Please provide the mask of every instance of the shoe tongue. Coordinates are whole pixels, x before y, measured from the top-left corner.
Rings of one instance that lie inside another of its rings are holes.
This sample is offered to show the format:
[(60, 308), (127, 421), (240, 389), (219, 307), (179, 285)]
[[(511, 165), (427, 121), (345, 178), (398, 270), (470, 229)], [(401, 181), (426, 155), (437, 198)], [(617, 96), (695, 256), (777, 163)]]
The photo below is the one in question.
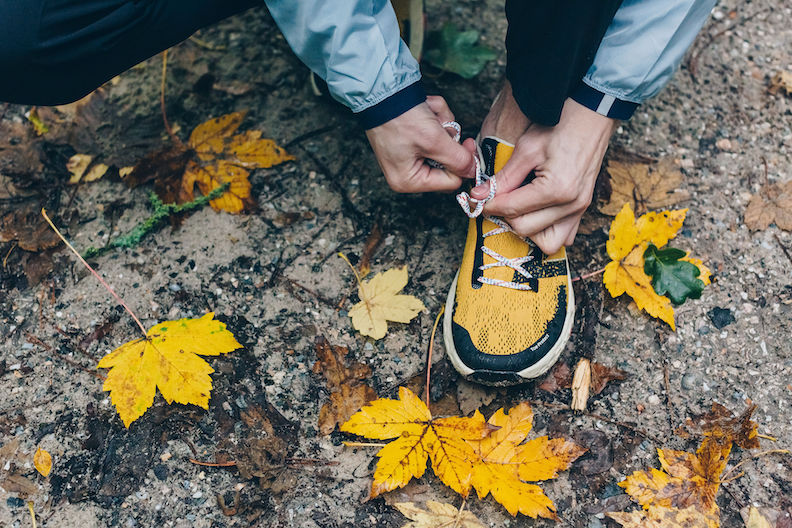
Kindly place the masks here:
[(513, 152), (514, 146), (496, 137), (491, 136), (487, 136), (480, 141), (479, 146), (481, 154), (481, 158), (484, 164), (483, 169), (486, 175), (493, 175), (503, 167)]

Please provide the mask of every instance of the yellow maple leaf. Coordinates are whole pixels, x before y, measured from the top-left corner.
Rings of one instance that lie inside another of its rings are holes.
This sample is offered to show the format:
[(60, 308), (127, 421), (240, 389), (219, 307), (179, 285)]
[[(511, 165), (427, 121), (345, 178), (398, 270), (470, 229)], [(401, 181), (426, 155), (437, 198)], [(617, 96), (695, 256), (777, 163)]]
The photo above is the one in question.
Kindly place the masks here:
[(427, 501), (426, 505), (428, 509), (423, 509), (411, 502), (394, 503), (393, 506), (397, 508), (401, 513), (411, 521), (401, 527), (404, 528), (486, 528), (470, 511), (462, 511), (451, 505), (434, 501)]
[(120, 417), (127, 428), (151, 406), (157, 388), (168, 403), (194, 404), (207, 409), (212, 384), (209, 374), (215, 371), (198, 355), (212, 356), (228, 353), (242, 347), (222, 322), (213, 319), (214, 314), (210, 312), (200, 318), (161, 322), (148, 330), (147, 337), (134, 340), (124, 344), (101, 359), (97, 367), (110, 369), (103, 386), (103, 391), (108, 391)]
[(361, 300), (349, 310), (349, 315), (352, 320), (352, 326), (363, 335), (376, 339), (382, 339), (387, 333), (387, 321), (403, 323), (408, 323), (425, 308), (424, 304), (414, 296), (399, 293), (406, 285), (408, 281), (408, 274), (406, 266), (378, 273), (368, 280), (361, 280), (357, 272), (344, 255), (340, 254), (352, 268), (358, 282), (358, 295)]
[(700, 512), (696, 508), (692, 507), (680, 509), (651, 506), (646, 510), (642, 510), (630, 512), (612, 512), (605, 514), (627, 528), (718, 528), (719, 522), (717, 515)]
[(262, 131), (251, 131), (235, 134), (245, 116), (245, 112), (236, 112), (211, 119), (197, 126), (190, 135), (188, 145), (196, 154), (198, 159), (189, 161), (182, 178), (179, 200), (186, 202), (194, 198), (194, 186), (197, 185), (202, 194), (206, 195), (214, 189), (229, 182), (229, 189), (220, 197), (211, 201), (210, 205), (216, 210), (238, 213), (256, 204), (251, 195), (251, 185), (248, 179), (250, 169), (271, 167), (294, 158), (272, 140), (261, 138)]
[[(612, 222), (606, 249), (612, 261), (606, 265), (603, 277), (603, 282), (613, 298), (626, 293), (633, 299), (638, 307), (651, 315), (664, 321), (675, 331), (674, 312), (669, 298), (657, 294), (652, 285), (652, 279), (644, 271), (644, 253), (650, 243), (659, 248), (676, 236), (684, 221), (687, 209), (646, 213), (636, 220), (630, 204), (625, 204)], [(701, 280), (706, 284), (710, 283), (710, 271), (698, 260), (688, 255), (682, 259), (699, 267)]]
[(443, 483), (464, 496), (470, 492), (475, 454), (467, 440), (478, 440), (487, 436), (492, 430), (479, 413), (470, 418), (458, 417), (433, 418), (426, 404), (406, 387), (399, 387), (399, 400), (379, 398), (365, 406), (340, 427), (342, 431), (373, 439), (395, 439), (380, 449), (371, 490), (371, 497), (405, 486), (413, 477), (420, 478), (426, 470), (427, 459), (431, 459), (434, 472)]
[(706, 528), (719, 528), (719, 509), (715, 501), (721, 475), (727, 464), (736, 431), (710, 431), (713, 435), (705, 437), (696, 453), (667, 449), (657, 449), (661, 469), (652, 468), (648, 471), (637, 471), (618, 484), (647, 511), (630, 513), (622, 512), (607, 514), (627, 527), (640, 526), (686, 526)]
[(483, 498), (490, 494), (513, 515), (520, 513), (535, 518), (539, 516), (557, 520), (553, 503), (539, 486), (524, 481), (540, 481), (555, 478), (559, 472), (568, 468), (571, 463), (585, 452), (583, 448), (563, 439), (549, 439), (545, 436), (522, 443), (532, 428), (532, 411), (529, 404), (521, 403), (510, 410), (507, 416), (501, 408), (495, 412), (487, 422), (494, 431), (488, 436), (480, 440), (468, 441), (473, 447), (478, 459), (475, 463), (472, 483), (479, 497)]
[(39, 447), (35, 453), (33, 458), (34, 466), (36, 469), (42, 476), (47, 477), (51, 471), (52, 467), (52, 459), (50, 453), (40, 447)]
[(677, 189), (682, 181), (682, 173), (667, 160), (654, 165), (643, 163), (626, 163), (610, 160), (607, 166), (607, 171), (610, 176), (611, 194), (609, 201), (599, 207), (600, 212), (613, 217), (622, 209), (623, 205), (628, 203), (637, 211), (642, 212), (648, 209), (655, 209), (665, 207), (689, 198), (689, 193)]

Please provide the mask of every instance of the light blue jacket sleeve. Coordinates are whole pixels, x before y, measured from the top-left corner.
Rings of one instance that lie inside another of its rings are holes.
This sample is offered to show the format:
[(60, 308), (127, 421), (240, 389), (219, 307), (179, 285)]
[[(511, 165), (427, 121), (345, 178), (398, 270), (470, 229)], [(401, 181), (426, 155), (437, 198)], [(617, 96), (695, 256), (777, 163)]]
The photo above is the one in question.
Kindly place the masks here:
[(614, 98), (633, 103), (640, 103), (657, 94), (671, 78), (715, 4), (717, 0), (624, 0), (605, 34), (594, 60), (583, 81), (586, 85)]
[(270, 12), (292, 49), (309, 68), (326, 81), (331, 95), (355, 112), (362, 112), (419, 81), (421, 76), (418, 65), (400, 36), (398, 22), (389, 0), (265, 0)]

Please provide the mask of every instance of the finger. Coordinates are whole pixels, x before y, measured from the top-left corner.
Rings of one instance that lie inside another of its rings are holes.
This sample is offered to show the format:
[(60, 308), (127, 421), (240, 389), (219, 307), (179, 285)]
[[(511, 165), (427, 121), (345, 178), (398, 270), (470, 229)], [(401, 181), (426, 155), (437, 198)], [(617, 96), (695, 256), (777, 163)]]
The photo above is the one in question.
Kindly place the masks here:
[(450, 192), (459, 188), (462, 183), (462, 179), (442, 169), (432, 168), (425, 164), (426, 171), (419, 174), (418, 178), (416, 178), (417, 189), (412, 192)]
[(564, 243), (565, 246), (569, 246), (573, 245), (576, 235), (578, 231), (581, 220), (579, 217), (574, 225), (574, 226), (569, 233)]
[[(535, 169), (544, 160), (541, 151), (535, 148), (535, 143), (531, 143), (524, 141), (517, 143), (514, 151), (509, 159), (502, 169), (495, 175), (498, 194), (505, 194), (519, 187), (523, 182), (529, 173)], [(479, 200), (485, 198), (489, 193), (489, 183), (485, 183), (471, 190), (471, 196)]]
[(429, 107), (436, 116), (438, 116), (440, 123), (451, 121), (455, 121), (454, 115), (449, 108), (447, 103), (443, 97), (439, 96), (428, 96), (426, 101)]
[[(514, 231), (520, 236), (530, 238), (566, 220), (576, 213), (570, 206), (552, 206), (540, 210), (513, 218), (508, 218), (507, 221)], [(562, 242), (567, 238), (565, 237)]]
[(462, 145), (456, 142), (441, 129), (441, 135), (428, 140), (428, 146), (424, 153), (425, 157), (429, 158), (436, 161), (444, 166), (445, 170), (451, 173), (456, 177), (472, 178), (475, 177), (475, 165), (473, 155), (469, 148)]
[(531, 237), (534, 243), (547, 255), (551, 255), (557, 252), (565, 243), (569, 236), (570, 231), (575, 228), (578, 218), (575, 214), (570, 216), (551, 226), (547, 229)]
[[(514, 218), (550, 207), (564, 204), (574, 201), (575, 197), (569, 192), (559, 190), (558, 185), (554, 185), (550, 177), (540, 176), (528, 184), (510, 191), (501, 191), (501, 179), (497, 179), (497, 195), (485, 205), (484, 210), (485, 214)], [(564, 213), (569, 215), (569, 210)]]

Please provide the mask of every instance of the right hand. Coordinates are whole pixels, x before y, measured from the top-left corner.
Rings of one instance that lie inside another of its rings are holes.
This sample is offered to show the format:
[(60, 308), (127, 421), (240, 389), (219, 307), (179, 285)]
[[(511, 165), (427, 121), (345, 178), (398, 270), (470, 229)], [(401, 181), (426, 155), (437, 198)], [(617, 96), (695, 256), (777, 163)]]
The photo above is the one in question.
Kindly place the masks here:
[[(435, 191), (453, 191), (460, 187), (463, 178), (475, 178), (475, 141), (470, 138), (462, 144), (457, 143), (449, 132), (440, 125), (444, 122), (453, 121), (454, 117), (444, 99), (438, 96), (429, 96), (426, 102), (418, 105), (397, 117), (377, 127), (366, 131), (367, 136), (388, 184), (395, 191), (401, 193), (413, 193)], [(442, 164), (445, 169), (432, 168), (426, 163), (426, 159), (432, 159)]]

